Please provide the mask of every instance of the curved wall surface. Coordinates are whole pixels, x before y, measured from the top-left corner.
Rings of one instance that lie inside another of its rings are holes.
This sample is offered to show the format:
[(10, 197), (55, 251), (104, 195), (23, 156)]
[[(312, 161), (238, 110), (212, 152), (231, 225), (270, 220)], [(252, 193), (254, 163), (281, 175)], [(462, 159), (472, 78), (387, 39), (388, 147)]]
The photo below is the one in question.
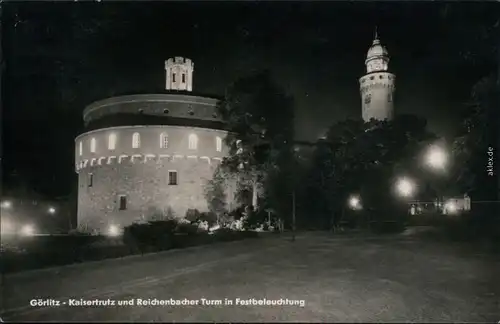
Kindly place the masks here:
[(128, 113), (141, 114), (162, 117), (172, 117), (194, 119), (199, 119), (217, 121), (222, 121), (218, 115), (216, 109), (217, 99), (181, 94), (141, 94), (137, 95), (131, 95), (115, 97), (110, 98), (93, 103), (84, 110), (83, 115), (85, 124), (105, 116), (123, 113)]
[(364, 76), (359, 79), (361, 96), (362, 98), (362, 117), (366, 122), (373, 118), (377, 120), (392, 119), (394, 115), (394, 100), (395, 84), (396, 78), (394, 74), (384, 71), (379, 72), (374, 72)]
[[(197, 209), (201, 212), (209, 210), (204, 193), (206, 184), (212, 177), (217, 166), (228, 153), (229, 149), (223, 144), (228, 131), (216, 127), (221, 125), (221, 120), (215, 116), (216, 99), (178, 95), (138, 95), (112, 98), (97, 102), (85, 109), (84, 116), (85, 124), (100, 122), (99, 127), (90, 127), (91, 131), (82, 134), (75, 139), (75, 169), (78, 174), (78, 223), (80, 228), (101, 232), (107, 231), (110, 225), (126, 226), (135, 221), (161, 215), (184, 217), (188, 209)], [(103, 127), (109, 123), (113, 124), (114, 114), (125, 113), (130, 117), (126, 120), (129, 125)], [(192, 125), (197, 125), (201, 121), (209, 121), (215, 126), (211, 128), (189, 126), (189, 117), (193, 121)], [(234, 192), (226, 192), (228, 207), (232, 207)], [(147, 124), (141, 125), (141, 116), (149, 118)], [(182, 124), (172, 125), (176, 120), (183, 120)], [(134, 123), (133, 114), (137, 114), (137, 123)], [(154, 119), (159, 122), (154, 126)], [(151, 98), (155, 104), (150, 103)]]

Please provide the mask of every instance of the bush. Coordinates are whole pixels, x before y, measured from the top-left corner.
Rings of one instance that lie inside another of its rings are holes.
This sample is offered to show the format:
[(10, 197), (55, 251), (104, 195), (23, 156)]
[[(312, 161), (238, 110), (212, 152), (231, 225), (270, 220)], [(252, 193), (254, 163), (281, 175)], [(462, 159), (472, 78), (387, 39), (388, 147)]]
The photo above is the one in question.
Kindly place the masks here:
[(199, 219), (201, 215), (199, 211), (196, 209), (188, 209), (186, 212), (185, 219), (186, 219), (191, 222), (197, 222)]
[(200, 215), (199, 220), (201, 221), (205, 221), (207, 222), (209, 227), (211, 227), (217, 224), (218, 219), (216, 214), (212, 212), (202, 212)]
[(229, 213), (229, 217), (234, 220), (238, 220), (242, 218), (244, 215), (245, 210), (245, 206), (241, 206), (233, 210)]
[(220, 242), (236, 241), (241, 239), (258, 237), (258, 233), (250, 231), (236, 231), (225, 228), (220, 228), (212, 233), (196, 233), (197, 226), (190, 224), (181, 224), (181, 233), (175, 233), (172, 229), (178, 229), (175, 219), (170, 221), (157, 221), (144, 224), (133, 224), (125, 228), (122, 238), (124, 245), (115, 244), (118, 238), (110, 238), (102, 236), (94, 236), (78, 233), (74, 235), (47, 237), (28, 237), (20, 243), (27, 248), (19, 251), (5, 251), (1, 253), (2, 262), (0, 266), (2, 271), (11, 272), (68, 264), (93, 260), (121, 257), (139, 252), (143, 253), (175, 248), (182, 248)]
[(256, 228), (264, 229), (264, 224), (266, 224), (268, 220), (268, 215), (266, 211), (262, 209), (255, 212), (254, 213), (251, 209), (244, 221), (243, 228), (248, 229), (258, 229)]
[(133, 252), (137, 251), (143, 253), (151, 251), (170, 249), (172, 246), (173, 235), (178, 225), (175, 220), (167, 220), (165, 221), (154, 221), (143, 224), (133, 224), (127, 227), (125, 227), (123, 237), (123, 243), (130, 248)]
[(181, 234), (193, 235), (197, 233), (198, 231), (198, 225), (196, 224), (189, 224), (183, 223), (185, 224), (178, 224), (176, 229), (175, 232)]
[(215, 231), (213, 235), (217, 240), (218, 241), (231, 241), (234, 239), (235, 235), (238, 231), (235, 231), (231, 229), (226, 228), (222, 228), (220, 229)]
[(149, 223), (141, 224), (136, 223), (131, 225), (124, 228), (123, 237), (123, 243), (129, 248), (132, 253), (137, 252), (145, 253), (147, 246), (151, 245), (149, 233)]
[(243, 239), (248, 238), (253, 238), (258, 237), (258, 233), (253, 231), (239, 231), (226, 228), (222, 228), (214, 232), (213, 236), (215, 236), (216, 240), (219, 241), (231, 241)]

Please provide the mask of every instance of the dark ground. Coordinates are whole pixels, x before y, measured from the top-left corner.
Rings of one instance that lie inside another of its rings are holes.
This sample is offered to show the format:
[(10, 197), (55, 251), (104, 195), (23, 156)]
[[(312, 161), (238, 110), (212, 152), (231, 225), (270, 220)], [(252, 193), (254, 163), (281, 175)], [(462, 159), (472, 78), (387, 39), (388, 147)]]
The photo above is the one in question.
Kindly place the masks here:
[[(421, 240), (409, 235), (377, 237), (336, 237), (323, 233), (300, 234), (295, 244), (285, 237), (248, 240), (99, 262), (53, 269), (34, 271), (3, 276), (3, 320), (22, 321), (130, 321), (261, 322), (286, 321), (325, 322), (378, 322), (383, 321), (416, 322), (498, 322), (500, 318), (500, 259), (491, 255), (473, 253), (458, 246)], [(56, 307), (40, 308), (28, 306), (31, 299), (55, 299), (63, 302), (71, 298), (126, 300), (134, 298), (183, 299), (265, 298), (270, 299), (286, 298), (304, 300), (305, 306), (184, 306)]]

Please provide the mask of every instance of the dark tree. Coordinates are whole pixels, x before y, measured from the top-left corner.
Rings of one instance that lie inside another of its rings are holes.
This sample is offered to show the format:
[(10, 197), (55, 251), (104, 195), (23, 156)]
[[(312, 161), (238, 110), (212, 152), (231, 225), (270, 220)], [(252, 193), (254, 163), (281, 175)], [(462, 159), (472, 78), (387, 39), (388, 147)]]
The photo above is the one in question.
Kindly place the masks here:
[(323, 224), (336, 225), (344, 213), (348, 198), (352, 194), (361, 194), (364, 206), (375, 211), (379, 211), (377, 215), (383, 217), (392, 214), (387, 211), (398, 201), (391, 191), (392, 180), (400, 173), (414, 171), (419, 161), (417, 161), (424, 147), (429, 143), (436, 140), (435, 136), (427, 131), (425, 119), (410, 115), (399, 115), (392, 121), (377, 121), (373, 120), (367, 123), (360, 121), (350, 120), (339, 122), (331, 127), (325, 140), (319, 143), (310, 175), (310, 180), (308, 188), (311, 196), (315, 196), (316, 213), (320, 215)]
[[(269, 71), (265, 71), (254, 75), (240, 79), (228, 87), (224, 98), (219, 104), (218, 109), (232, 132), (225, 140), (227, 145), (231, 148), (229, 157), (224, 160), (223, 165), (232, 172), (238, 174), (238, 177), (252, 189), (253, 193), (252, 205), (256, 205), (259, 191), (262, 196), (273, 196), (272, 204), (276, 204), (275, 209), (279, 210), (283, 200), (288, 198), (290, 191), (290, 185), (285, 184), (291, 173), (292, 146), (294, 134), (293, 123), (294, 119), (293, 102), (283, 89), (274, 82)], [(272, 185), (272, 183), (280, 183), (280, 185)]]

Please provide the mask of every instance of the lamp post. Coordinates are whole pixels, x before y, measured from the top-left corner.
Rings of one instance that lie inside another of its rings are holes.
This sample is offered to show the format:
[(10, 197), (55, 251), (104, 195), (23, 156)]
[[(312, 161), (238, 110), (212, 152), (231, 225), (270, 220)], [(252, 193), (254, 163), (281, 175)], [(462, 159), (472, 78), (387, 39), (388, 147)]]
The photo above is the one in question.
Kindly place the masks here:
[(410, 179), (406, 177), (402, 177), (398, 179), (397, 179), (395, 188), (396, 192), (399, 196), (404, 198), (408, 198), (412, 197), (415, 193), (416, 186), (414, 182)]
[[(429, 169), (436, 172), (441, 173), (445, 173), (448, 167), (449, 161), (449, 157), (447, 151), (440, 145), (431, 145), (425, 153), (424, 158), (425, 166)], [(437, 189), (434, 185), (435, 193), (437, 196), (438, 204), (444, 204), (443, 197), (443, 190), (442, 185), (437, 185)]]
[(434, 170), (443, 171), (445, 170), (448, 164), (448, 157), (446, 151), (441, 147), (436, 145), (432, 145), (428, 150), (425, 155), (425, 164), (430, 168)]

